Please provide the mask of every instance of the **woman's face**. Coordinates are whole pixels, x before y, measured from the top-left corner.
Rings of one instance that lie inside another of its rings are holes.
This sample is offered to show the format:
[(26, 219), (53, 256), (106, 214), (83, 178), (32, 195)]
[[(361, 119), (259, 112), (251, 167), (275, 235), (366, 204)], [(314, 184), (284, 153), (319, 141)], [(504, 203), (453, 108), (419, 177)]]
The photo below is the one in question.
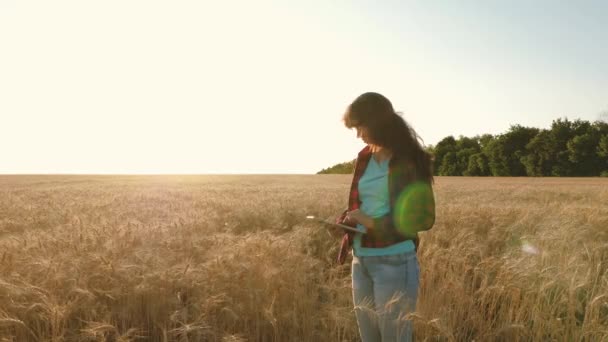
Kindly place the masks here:
[(355, 127), (357, 134), (357, 138), (360, 138), (364, 143), (369, 144), (371, 143), (369, 136), (369, 129), (366, 127), (362, 125), (357, 125)]

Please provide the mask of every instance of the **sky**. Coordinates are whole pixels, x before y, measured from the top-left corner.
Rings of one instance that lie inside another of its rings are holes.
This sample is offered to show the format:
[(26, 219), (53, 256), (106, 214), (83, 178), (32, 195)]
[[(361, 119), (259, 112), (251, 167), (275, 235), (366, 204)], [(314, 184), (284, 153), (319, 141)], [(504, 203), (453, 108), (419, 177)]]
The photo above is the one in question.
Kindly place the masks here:
[(386, 95), (428, 146), (449, 135), (503, 134), (513, 123), (547, 129), (556, 118), (597, 120), (608, 105), (608, 1), (292, 1), (162, 1), (152, 0), (56, 1), (0, 0), (0, 174), (62, 173), (107, 174), (151, 173), (308, 174), (354, 158), (363, 145), (354, 131), (346, 129), (340, 119), (349, 103), (363, 92), (374, 91)]

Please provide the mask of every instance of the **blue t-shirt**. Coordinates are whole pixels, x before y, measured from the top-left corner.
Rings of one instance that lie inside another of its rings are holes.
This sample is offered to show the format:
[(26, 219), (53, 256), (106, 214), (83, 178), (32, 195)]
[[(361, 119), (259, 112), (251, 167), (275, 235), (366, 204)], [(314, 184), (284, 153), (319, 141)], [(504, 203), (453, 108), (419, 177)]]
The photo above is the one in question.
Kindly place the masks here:
[[(375, 218), (389, 214), (390, 210), (390, 205), (388, 183), (389, 160), (387, 159), (379, 163), (372, 157), (371, 157), (366, 169), (359, 180), (358, 187), (361, 204), (360, 210), (367, 215)], [(354, 239), (353, 248), (355, 256), (377, 256), (398, 254), (415, 250), (414, 243), (410, 240), (405, 241), (383, 248), (367, 248), (361, 247), (361, 243), (362, 233), (356, 233)], [(367, 230), (363, 225), (358, 224), (357, 228), (363, 231)]]

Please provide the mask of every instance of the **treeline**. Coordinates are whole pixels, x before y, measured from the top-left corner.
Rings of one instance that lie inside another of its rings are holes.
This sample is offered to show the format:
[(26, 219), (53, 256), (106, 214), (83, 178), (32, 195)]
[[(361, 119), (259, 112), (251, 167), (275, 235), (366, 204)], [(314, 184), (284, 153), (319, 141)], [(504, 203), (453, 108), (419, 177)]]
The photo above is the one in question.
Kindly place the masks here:
[(592, 176), (608, 175), (608, 123), (600, 121), (592, 123), (582, 120), (557, 119), (553, 121), (550, 129), (540, 129), (514, 125), (506, 133), (498, 135), (487, 134), (471, 138), (462, 136), (456, 139), (452, 136), (448, 136), (429, 148), (435, 157), (435, 174), (443, 176)]
[(349, 174), (353, 172), (354, 166), (354, 160), (351, 161), (338, 164), (337, 164), (331, 167), (322, 169), (321, 171), (317, 172), (317, 174)]
[[(433, 153), (435, 174), (442, 176), (565, 176), (574, 177), (597, 176), (608, 176), (608, 122), (599, 121), (591, 122), (583, 120), (570, 121), (566, 118), (554, 120), (549, 130), (514, 125), (505, 133), (497, 135), (486, 134), (473, 137), (457, 137), (449, 136), (443, 139), (434, 146), (429, 146), (429, 151)], [(342, 163), (318, 173), (352, 173), (352, 163)], [(330, 172), (334, 170), (343, 172)]]

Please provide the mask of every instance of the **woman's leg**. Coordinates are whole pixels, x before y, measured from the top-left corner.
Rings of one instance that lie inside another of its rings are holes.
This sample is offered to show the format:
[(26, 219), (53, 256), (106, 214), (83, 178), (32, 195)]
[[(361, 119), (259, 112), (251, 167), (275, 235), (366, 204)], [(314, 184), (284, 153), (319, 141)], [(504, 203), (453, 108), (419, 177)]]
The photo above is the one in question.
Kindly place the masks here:
[(415, 311), (419, 281), (419, 267), (416, 254), (412, 252), (398, 255), (375, 257), (373, 263), (367, 266), (373, 280), (374, 300), (379, 319), (379, 325), (383, 342), (399, 342), (412, 341), (413, 328), (411, 321), (404, 319), (405, 315)]
[(372, 280), (367, 271), (364, 263), (366, 257), (360, 258), (353, 256), (352, 267), (352, 277), (353, 299), (356, 317), (360, 335), (363, 342), (380, 342), (381, 338), (380, 331), (377, 322), (377, 318), (375, 312), (374, 296)]

